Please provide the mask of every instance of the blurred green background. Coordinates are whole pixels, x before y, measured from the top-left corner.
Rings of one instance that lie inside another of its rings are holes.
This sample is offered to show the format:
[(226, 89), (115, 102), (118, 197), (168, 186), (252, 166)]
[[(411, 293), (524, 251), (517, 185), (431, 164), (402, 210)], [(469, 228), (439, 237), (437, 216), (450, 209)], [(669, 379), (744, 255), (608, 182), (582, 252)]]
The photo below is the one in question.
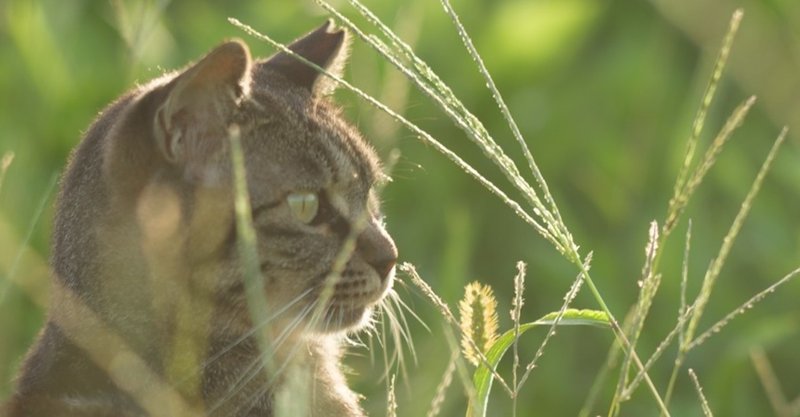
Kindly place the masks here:
[[(770, 174), (722, 274), (700, 328), (710, 324), (800, 264), (800, 2), (793, 0), (659, 0), (647, 1), (554, 0), (452, 0), (517, 120), (583, 253), (594, 250), (593, 277), (614, 313), (622, 318), (636, 298), (649, 221), (663, 219), (696, 109), (733, 9), (744, 6), (744, 21), (702, 139), (706, 144), (738, 103), (755, 93), (760, 101), (720, 158), (687, 211), (693, 222), (689, 294), (696, 294), (704, 270), (716, 252), (767, 151), (783, 124), (793, 129)], [(131, 86), (188, 63), (225, 38), (243, 37), (257, 56), (270, 55), (272, 50), (226, 22), (232, 16), (279, 40), (288, 41), (319, 25), (326, 15), (309, 0), (234, 1), (192, 0), (1, 0), (0, 11), (0, 152), (13, 151), (16, 156), (0, 191), (0, 400), (8, 395), (15, 370), (43, 319), (48, 289), (47, 257), (52, 215), (52, 185), (70, 151), (100, 109)], [(455, 307), (466, 283), (475, 279), (493, 285), (500, 303), (501, 329), (508, 329), (515, 262), (528, 262), (525, 320), (557, 309), (577, 271), (504, 205), (440, 155), (347, 91), (338, 91), (335, 98), (384, 157), (396, 149), (401, 155), (383, 197), (388, 226), (398, 245), (402, 261), (411, 262), (441, 296)], [(687, 366), (696, 369), (716, 416), (776, 416), (750, 359), (752, 349), (764, 349), (788, 400), (800, 396), (800, 282), (793, 281), (689, 355)], [(368, 5), (414, 46), (523, 167), (524, 161), (474, 66), (437, 0), (369, 1)], [(519, 416), (575, 416), (580, 408), (612, 340), (611, 333), (593, 329), (565, 329), (552, 340), (520, 399)], [(511, 189), (500, 174), (436, 108), (366, 46), (355, 42), (346, 78), (419, 124), (507, 190)], [(449, 358), (440, 316), (418, 292), (399, 282), (397, 291), (430, 328), (411, 322), (418, 359), (407, 363), (408, 374), (398, 379), (399, 416), (424, 416)], [(677, 313), (684, 219), (665, 252), (663, 284), (638, 348), (645, 358), (672, 327)], [(386, 403), (381, 354), (356, 347), (346, 360), (354, 373), (350, 378), (372, 416), (384, 416)], [(672, 406), (673, 416), (702, 415), (689, 377), (682, 371)], [(650, 394), (641, 388), (623, 410), (624, 417), (658, 415)], [(458, 380), (450, 388), (441, 416), (464, 416), (465, 398)], [(665, 388), (674, 352), (673, 348), (651, 374), (660, 390)], [(498, 389), (491, 401), (492, 416), (511, 415), (507, 398)], [(522, 342), (523, 361), (534, 353), (543, 336), (530, 333)], [(607, 383), (595, 414), (605, 414), (614, 381)], [(574, 305), (596, 309), (594, 300), (583, 292)], [(346, 14), (356, 17), (343, 0), (337, 2)], [(35, 215), (44, 198), (43, 215)]]

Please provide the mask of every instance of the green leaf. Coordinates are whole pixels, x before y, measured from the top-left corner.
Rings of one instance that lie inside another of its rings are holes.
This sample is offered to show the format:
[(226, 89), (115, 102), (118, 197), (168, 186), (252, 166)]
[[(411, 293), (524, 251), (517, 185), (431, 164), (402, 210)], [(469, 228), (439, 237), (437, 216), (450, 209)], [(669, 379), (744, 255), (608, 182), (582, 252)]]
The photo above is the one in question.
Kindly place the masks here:
[[(485, 417), (487, 409), (489, 393), (490, 393), (494, 377), (493, 372), (484, 364), (480, 364), (473, 375), (473, 383), (476, 389), (475, 408), (470, 403), (467, 412), (467, 417)], [(610, 328), (610, 321), (603, 311), (591, 310), (566, 309), (557, 326), (590, 326)], [(512, 328), (498, 338), (486, 353), (488, 364), (495, 368), (514, 341), (515, 332)], [(534, 327), (541, 326), (552, 326), (560, 312), (556, 311), (547, 314), (538, 320), (520, 325), (519, 335)]]

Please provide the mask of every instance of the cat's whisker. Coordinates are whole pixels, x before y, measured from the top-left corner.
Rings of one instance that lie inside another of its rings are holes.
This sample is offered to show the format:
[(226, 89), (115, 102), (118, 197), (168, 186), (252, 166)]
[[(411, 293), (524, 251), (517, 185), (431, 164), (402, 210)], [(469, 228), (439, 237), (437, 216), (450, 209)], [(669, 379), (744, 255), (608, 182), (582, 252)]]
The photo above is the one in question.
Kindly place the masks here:
[(397, 318), (398, 312), (395, 312), (394, 305), (390, 303), (387, 298), (383, 304), (384, 311), (389, 325), (389, 330), (388, 334), (391, 335), (393, 350), (391, 354), (391, 359), (390, 363), (396, 364), (396, 366), (404, 375), (407, 374), (405, 366), (405, 356), (403, 346), (404, 339), (408, 343), (407, 335), (405, 334), (400, 322)]
[(389, 347), (388, 342), (386, 339), (386, 321), (389, 320), (387, 316), (388, 316), (387, 306), (385, 305), (385, 301), (381, 301), (379, 306), (381, 331), (379, 332), (375, 328), (376, 339), (381, 347), (382, 354), (384, 365), (384, 372), (380, 379), (380, 380), (384, 380), (388, 378), (394, 361), (394, 353), (390, 356), (388, 351)]
[[(376, 336), (375, 340), (382, 346), (385, 371), (382, 378), (387, 377), (393, 367), (397, 367), (403, 375), (407, 375), (406, 359), (404, 351), (404, 344), (406, 346), (415, 362), (417, 361), (417, 356), (407, 319), (404, 314), (404, 309), (409, 310), (408, 306), (403, 303), (399, 300), (399, 296), (392, 290), (387, 295), (378, 305), (380, 315), (379, 319), (381, 328), (380, 331), (373, 329)], [(387, 334), (391, 336), (393, 343), (390, 345), (386, 339)], [(389, 355), (389, 349), (394, 349)]]
[(360, 346), (365, 348), (369, 354), (371, 363), (374, 363), (374, 352), (373, 339), (378, 337), (378, 332), (375, 325), (376, 321), (375, 317), (371, 317), (368, 322), (362, 330), (362, 331), (353, 335), (355, 339), (353, 343), (357, 346)]
[(270, 345), (271, 352), (260, 352), (247, 366), (244, 373), (235, 381), (230, 386), (227, 393), (213, 406), (209, 409), (209, 413), (213, 413), (232, 398), (258, 375), (263, 371), (268, 360), (271, 359), (282, 345), (303, 321), (308, 314), (314, 309), (316, 302), (313, 302), (304, 308), (282, 331), (275, 340), (274, 344)]
[[(299, 351), (300, 347), (304, 346), (304, 343), (297, 343), (289, 352), (286, 356), (285, 360), (282, 365), (273, 371), (263, 387), (254, 392), (252, 396), (242, 403), (246, 406), (245, 410), (249, 411), (256, 406), (257, 400), (263, 396), (273, 387), (275, 382), (283, 373), (286, 368), (292, 361)], [(301, 333), (305, 334), (312, 328), (315, 326), (308, 322), (307, 321)], [(314, 306), (319, 301), (317, 300), (307, 307), (310, 307), (304, 311), (304, 316), (311, 312)], [(294, 326), (296, 326), (303, 321), (301, 320)], [(238, 406), (236, 411), (242, 408)]]
[(400, 333), (403, 337), (415, 362), (417, 361), (417, 356), (409, 325), (404, 313), (403, 308), (414, 316), (425, 328), (429, 330), (422, 320), (402, 301), (397, 293), (392, 290), (387, 296), (387, 305), (389, 301), (394, 306), (392, 310), (393, 310), (395, 317), (400, 317), (399, 323), (398, 321)]
[(387, 296), (391, 296), (393, 301), (397, 304), (400, 310), (404, 310), (410, 314), (413, 318), (429, 332), (431, 331), (428, 325), (418, 316), (414, 310), (405, 303), (396, 291), (392, 290)]
[(271, 322), (285, 313), (294, 306), (311, 293), (312, 289), (311, 287), (300, 294), (273, 314), (256, 324), (254, 326), (231, 343), (199, 365), (198, 369), (191, 375), (187, 375), (186, 379), (180, 382), (185, 382), (189, 378), (200, 372), (218, 360), (232, 349), (239, 345), (257, 332), (261, 330)]

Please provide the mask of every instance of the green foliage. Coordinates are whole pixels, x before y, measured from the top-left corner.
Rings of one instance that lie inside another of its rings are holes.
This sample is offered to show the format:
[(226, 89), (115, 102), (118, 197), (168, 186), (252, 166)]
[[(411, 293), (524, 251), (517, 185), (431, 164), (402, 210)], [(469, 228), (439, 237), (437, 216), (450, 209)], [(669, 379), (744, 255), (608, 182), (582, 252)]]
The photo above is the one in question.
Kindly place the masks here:
[[(750, 362), (750, 350), (759, 348), (759, 370), (771, 362), (790, 404), (800, 383), (795, 347), (800, 343), (796, 279), (800, 247), (800, 166), (797, 149), (799, 65), (792, 59), (799, 43), (800, 3), (743, 1), (747, 16), (731, 52), (727, 75), (717, 84), (713, 106), (703, 93), (732, 8), (729, 1), (598, 2), (589, 0), (454, 0), (452, 5), (506, 101), (571, 234), (584, 251), (595, 250), (590, 274), (609, 311), (621, 320), (633, 305), (638, 319), (616, 333), (630, 338), (662, 396), (673, 367), (675, 341), (689, 351), (685, 363), (696, 370), (711, 411), (722, 416), (772, 415), (773, 409)], [(0, 189), (0, 294), (0, 369), (0, 400), (8, 395), (16, 366), (40, 325), (47, 303), (49, 211), (38, 222), (37, 208), (51, 202), (50, 183), (94, 115), (106, 104), (132, 86), (195, 59), (225, 38), (244, 36), (258, 57), (274, 52), (227, 22), (231, 16), (284, 43), (318, 25), (328, 14), (310, 1), (228, 2), (170, 0), (112, 1), (6, 0), (0, 8), (0, 153), (15, 152)], [(542, 240), (502, 202), (438, 154), (406, 132), (357, 95), (340, 89), (336, 99), (383, 155), (401, 154), (384, 195), (388, 226), (405, 261), (413, 262), (444, 302), (454, 306), (464, 285), (476, 279), (493, 286), (502, 310), (514, 296), (511, 268), (520, 258), (529, 265), (524, 322), (558, 308), (581, 260), (560, 257), (567, 240)], [(598, 402), (583, 407), (584, 415), (604, 413), (617, 392), (614, 379), (602, 379), (603, 369), (624, 383), (618, 393), (623, 415), (654, 415), (653, 393), (635, 389), (645, 378), (634, 358), (615, 344), (608, 365), (596, 347), (607, 346), (609, 338), (596, 332), (561, 332), (553, 337), (521, 397), (494, 395), (486, 415), (508, 415), (512, 406), (518, 415), (577, 415), (595, 385)], [(367, 2), (367, 6), (406, 41), (504, 148), (519, 146), (448, 17), (437, 2)], [(345, 79), (419, 128), (525, 208), (520, 212), (538, 221), (516, 179), (484, 155), (444, 113), (363, 42), (356, 41)], [(473, 381), (460, 377), (457, 394), (441, 374), (469, 375), (462, 362), (452, 362), (446, 332), (440, 332), (441, 313), (398, 284), (402, 297), (435, 332), (410, 324), (419, 358), (389, 391), (398, 416), (425, 416), (431, 398), (438, 402), (436, 416), (464, 416)], [(373, 416), (386, 412), (387, 391), (377, 383), (378, 342), (370, 351), (347, 357), (347, 365), (358, 372), (350, 378)], [(725, 150), (712, 152), (713, 170), (684, 164), (687, 146), (705, 149), (730, 116), (751, 94), (759, 97), (736, 133), (724, 135)], [(734, 221), (777, 129), (786, 123), (794, 128), (764, 181), (745, 221)], [(677, 373), (669, 407), (674, 415), (699, 414), (698, 394), (684, 368)], [(660, 289), (641, 304), (641, 266), (648, 259), (659, 267)], [(650, 221), (661, 218), (659, 254), (653, 260), (642, 250)], [(681, 235), (692, 218), (691, 264), (683, 259), (688, 243), (664, 238), (673, 228)], [(342, 2), (331, 2), (359, 27), (370, 27), (366, 18)], [(517, 340), (520, 353), (538, 350), (537, 331)], [(584, 291), (573, 300), (576, 306), (598, 308), (597, 298)], [(691, 301), (704, 285), (714, 288), (697, 313)], [(506, 157), (520, 167), (529, 165), (524, 152), (513, 151)], [(514, 365), (498, 360), (491, 368), (500, 375), (509, 375)], [(673, 199), (685, 185), (691, 187), (692, 202)], [(705, 114), (701, 126), (691, 126), (699, 106)], [(782, 277), (783, 290), (760, 292)], [(477, 392), (497, 377), (487, 371)], [(690, 314), (696, 338), (685, 337)], [(716, 322), (737, 317), (717, 334)], [(535, 176), (520, 169), (522, 179), (535, 184)], [(770, 302), (747, 306), (769, 294)], [(690, 175), (699, 171), (702, 184)]]

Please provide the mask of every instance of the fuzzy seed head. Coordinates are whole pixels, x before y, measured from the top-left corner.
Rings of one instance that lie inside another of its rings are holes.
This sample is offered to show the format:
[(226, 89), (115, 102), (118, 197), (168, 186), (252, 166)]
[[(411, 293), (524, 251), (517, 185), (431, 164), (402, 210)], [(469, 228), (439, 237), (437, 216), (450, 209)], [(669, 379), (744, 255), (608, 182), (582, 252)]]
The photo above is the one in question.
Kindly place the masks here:
[(480, 356), (476, 349), (480, 349), (482, 354), (486, 353), (496, 340), (498, 336), (498, 326), (497, 301), (490, 286), (482, 284), (476, 281), (466, 285), (464, 298), (459, 302), (460, 324), (462, 338), (461, 343), (465, 358), (474, 365), (478, 366)]

